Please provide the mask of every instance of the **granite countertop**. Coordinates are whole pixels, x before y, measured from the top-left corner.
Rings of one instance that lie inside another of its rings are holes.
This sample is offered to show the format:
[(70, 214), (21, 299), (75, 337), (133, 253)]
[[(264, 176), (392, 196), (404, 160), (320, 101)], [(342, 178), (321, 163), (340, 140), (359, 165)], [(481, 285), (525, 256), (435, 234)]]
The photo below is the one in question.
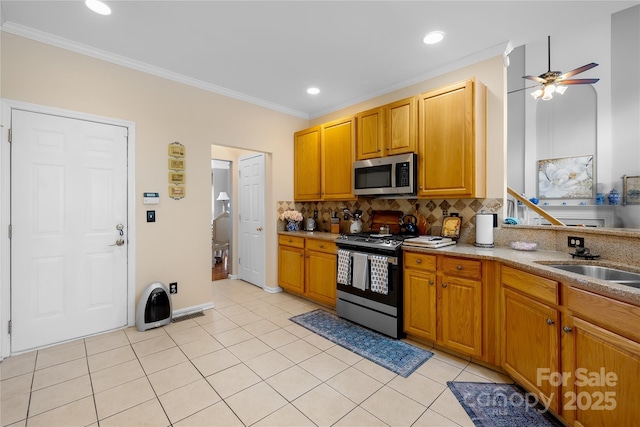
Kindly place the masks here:
[[(458, 243), (455, 245), (434, 249), (403, 245), (404, 250), (434, 254), (442, 254), (467, 258), (497, 261), (509, 266), (567, 284), (576, 287), (637, 305), (640, 305), (640, 289), (590, 277), (551, 267), (545, 264), (585, 264), (602, 266), (640, 273), (640, 265), (634, 266), (608, 261), (606, 259), (590, 260), (575, 259), (567, 252), (545, 250), (527, 251), (520, 251), (503, 246), (499, 246), (492, 248), (483, 248), (467, 244)], [(338, 238), (341, 234), (319, 231), (301, 231), (293, 232), (279, 230), (278, 234), (332, 241)]]
[(298, 231), (278, 231), (278, 235), (288, 235), (307, 238), (312, 238), (322, 240), (333, 241), (338, 238), (341, 234), (337, 233), (333, 233), (320, 231), (305, 231), (302, 230)]
[(505, 247), (482, 248), (467, 244), (458, 244), (435, 249), (422, 248), (413, 246), (403, 246), (404, 250), (434, 254), (442, 254), (467, 258), (493, 260), (509, 266), (554, 280), (568, 284), (572, 286), (634, 304), (640, 305), (640, 289), (554, 268), (544, 264), (585, 264), (602, 266), (640, 273), (640, 266), (632, 266), (600, 259), (592, 260), (575, 259), (567, 252), (536, 250), (538, 251), (520, 251)]

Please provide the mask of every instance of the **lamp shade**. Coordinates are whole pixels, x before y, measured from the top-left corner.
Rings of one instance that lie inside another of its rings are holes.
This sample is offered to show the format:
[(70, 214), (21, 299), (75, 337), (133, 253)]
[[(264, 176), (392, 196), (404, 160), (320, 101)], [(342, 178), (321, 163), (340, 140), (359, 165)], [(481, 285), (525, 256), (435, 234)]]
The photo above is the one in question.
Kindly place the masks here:
[(225, 192), (223, 191), (219, 193), (219, 195), (216, 200), (221, 201), (229, 201), (230, 199), (229, 195)]

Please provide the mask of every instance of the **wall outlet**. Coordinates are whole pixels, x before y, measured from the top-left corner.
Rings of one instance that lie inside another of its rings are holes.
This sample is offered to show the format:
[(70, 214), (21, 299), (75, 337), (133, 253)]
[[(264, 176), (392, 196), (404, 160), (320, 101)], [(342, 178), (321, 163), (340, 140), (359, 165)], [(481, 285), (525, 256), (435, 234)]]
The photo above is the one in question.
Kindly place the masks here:
[(568, 247), (584, 247), (585, 243), (584, 239), (585, 238), (581, 237), (568, 236)]
[(172, 282), (174, 283), (170, 283), (169, 286), (170, 294), (177, 294), (178, 292), (178, 283), (176, 282)]

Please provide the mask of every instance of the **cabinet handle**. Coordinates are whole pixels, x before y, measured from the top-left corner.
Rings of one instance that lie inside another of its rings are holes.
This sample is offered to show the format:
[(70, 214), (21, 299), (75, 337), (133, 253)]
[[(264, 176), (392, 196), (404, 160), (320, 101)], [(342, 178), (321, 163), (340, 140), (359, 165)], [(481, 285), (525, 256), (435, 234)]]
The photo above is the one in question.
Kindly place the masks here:
[(320, 248), (324, 248), (324, 245), (322, 244), (319, 245)]
[(443, 288), (446, 288), (447, 286), (446, 282), (445, 284), (444, 282), (442, 285)]
[(456, 269), (459, 271), (463, 269), (464, 268), (460, 265), (457, 265)]
[(553, 320), (549, 318), (548, 319), (547, 317), (546, 322), (548, 325), (553, 325), (555, 323), (554, 320)]
[(289, 238), (288, 243), (291, 243), (292, 241), (292, 239), (290, 239)]
[(565, 326), (564, 325), (563, 330), (565, 333), (569, 333), (572, 332), (572, 328), (567, 326)]
[(434, 283), (434, 281), (433, 280), (429, 280), (429, 285), (433, 285)]
[(390, 147), (386, 147), (386, 150), (390, 150)]
[(422, 260), (420, 259), (416, 259), (416, 264), (421, 264)]

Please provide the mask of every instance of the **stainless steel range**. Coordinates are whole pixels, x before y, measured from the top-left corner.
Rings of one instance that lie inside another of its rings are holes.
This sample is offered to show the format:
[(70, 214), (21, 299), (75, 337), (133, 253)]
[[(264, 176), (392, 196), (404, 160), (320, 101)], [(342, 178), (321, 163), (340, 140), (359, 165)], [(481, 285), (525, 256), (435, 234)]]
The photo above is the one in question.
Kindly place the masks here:
[(338, 257), (338, 278), (336, 311), (339, 316), (394, 338), (404, 337), (403, 327), (402, 256), (402, 244), (404, 239), (412, 236), (359, 233), (341, 236), (334, 241), (339, 248)]

